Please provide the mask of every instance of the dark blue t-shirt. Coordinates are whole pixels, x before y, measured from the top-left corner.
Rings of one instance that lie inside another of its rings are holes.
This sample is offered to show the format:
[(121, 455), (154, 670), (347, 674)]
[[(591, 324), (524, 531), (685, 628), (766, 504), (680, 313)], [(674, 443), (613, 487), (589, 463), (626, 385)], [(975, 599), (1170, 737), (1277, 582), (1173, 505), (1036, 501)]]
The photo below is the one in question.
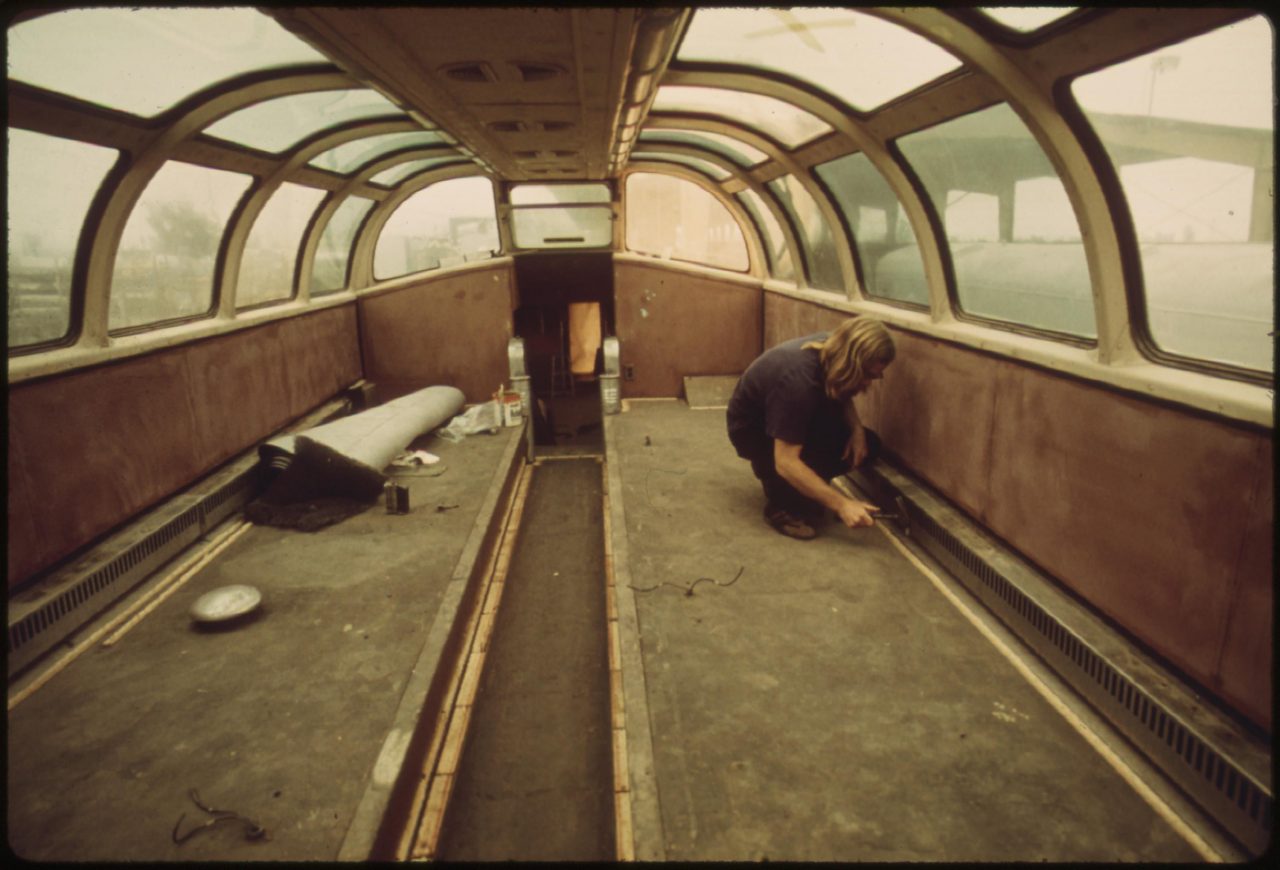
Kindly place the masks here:
[(784, 342), (768, 350), (750, 365), (739, 381), (727, 408), (727, 425), (731, 439), (736, 443), (755, 440), (763, 436), (791, 443), (842, 450), (851, 435), (842, 404), (829, 398), (825, 393), (823, 372), (818, 349), (803, 349), (802, 344), (826, 340), (828, 333), (820, 333)]

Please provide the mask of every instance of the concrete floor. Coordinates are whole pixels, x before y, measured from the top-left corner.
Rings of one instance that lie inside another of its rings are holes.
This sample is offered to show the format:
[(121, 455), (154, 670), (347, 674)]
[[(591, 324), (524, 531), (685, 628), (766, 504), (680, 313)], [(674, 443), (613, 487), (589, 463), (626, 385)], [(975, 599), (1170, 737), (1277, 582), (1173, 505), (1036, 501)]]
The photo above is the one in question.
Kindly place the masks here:
[[(517, 429), (451, 443), (428, 436), (412, 445), (441, 455), (443, 464), (400, 479), (410, 487), (411, 514), (388, 515), (382, 504), (314, 534), (256, 526), (110, 648), (95, 645), (9, 713), (7, 781), (8, 846), (19, 856), (32, 861), (156, 861), (327, 860), (368, 847), (384, 806), (397, 750), (403, 751), (460, 595), (461, 580), (496, 501), (493, 491), (521, 445)], [(200, 631), (186, 611), (206, 591), (231, 583), (250, 583), (263, 593), (262, 611), (250, 622), (221, 631)], [(208, 818), (187, 798), (191, 787), (213, 808), (233, 810), (267, 828), (268, 840), (247, 841), (242, 825), (222, 823), (177, 846), (170, 835), (184, 812), (183, 832)]]
[(606, 439), (624, 509), (625, 538), (613, 534), (625, 562), (618, 576), (624, 640), (643, 664), (644, 691), (629, 682), (627, 705), (638, 857), (662, 860), (985, 861), (1197, 861), (1202, 860), (894, 547), (879, 529), (847, 530), (832, 520), (815, 541), (801, 542), (774, 533), (760, 517), (764, 499), (747, 463), (735, 456), (725, 436), (723, 410), (695, 411), (678, 402), (638, 402), (606, 422)]

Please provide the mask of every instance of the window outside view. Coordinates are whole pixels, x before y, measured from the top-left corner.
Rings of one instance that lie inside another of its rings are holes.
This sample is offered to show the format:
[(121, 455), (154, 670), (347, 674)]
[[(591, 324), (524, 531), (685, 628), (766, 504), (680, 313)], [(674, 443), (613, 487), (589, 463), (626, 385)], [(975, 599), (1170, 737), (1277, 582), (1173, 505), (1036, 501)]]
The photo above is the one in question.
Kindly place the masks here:
[[(930, 299), (925, 281), (923, 261), (910, 223), (906, 220), (896, 196), (881, 174), (864, 154), (853, 154), (819, 165), (814, 171), (832, 193), (848, 224), (860, 262), (864, 289), (870, 295), (927, 306)], [(892, 268), (881, 268), (883, 263), (893, 264)]]
[[(960, 309), (973, 315), (1081, 337), (1096, 336), (1092, 289), (1078, 224), (1056, 171), (1026, 126), (1008, 105), (1000, 104), (903, 137), (895, 142), (921, 181), (942, 220), (952, 260)], [(919, 293), (909, 287), (914, 276), (924, 282), (917, 253), (905, 250), (885, 256), (878, 268), (881, 280), (891, 280), (905, 293)]]
[(319, 91), (275, 98), (259, 102), (230, 114), (205, 128), (204, 133), (232, 142), (274, 154), (282, 152), (320, 131), (354, 121), (378, 117), (406, 116), (383, 96), (369, 89), (347, 89)]
[(8, 253), (7, 315), (9, 348), (15, 348), (56, 340), (66, 335), (70, 326), (70, 295), (74, 259), (86, 213), (92, 199), (118, 155), (114, 150), (12, 128), (8, 132), (7, 179)]
[(516, 247), (531, 249), (550, 249), (606, 247), (612, 242), (612, 213), (609, 188), (602, 184), (576, 184), (552, 185), (522, 184), (511, 188), (510, 198), (513, 208), (511, 215), (513, 240)]
[(858, 110), (869, 111), (960, 66), (960, 61), (942, 48), (896, 24), (864, 13), (827, 7), (783, 9), (701, 9), (696, 13), (677, 54), (681, 60), (723, 62), (750, 65), (796, 77), (819, 87)]
[(799, 234), (809, 272), (809, 284), (812, 288), (845, 295), (845, 286), (830, 227), (815, 201), (793, 175), (789, 174), (769, 183), (768, 187), (783, 205)]
[(374, 278), (382, 280), (459, 263), (475, 254), (498, 251), (499, 243), (492, 182), (483, 176), (448, 180), (436, 183), (409, 197), (388, 219), (379, 236), (374, 257)]
[(1256, 17), (1077, 79), (1071, 88), (1116, 167), (1139, 244), (1149, 325), (1155, 344), (1171, 353), (1273, 372), (1274, 286), (1274, 139), (1273, 32), (1266, 18)]
[(762, 235), (769, 263), (770, 274), (774, 279), (794, 282), (796, 278), (795, 268), (790, 251), (781, 228), (777, 220), (761, 198), (755, 191), (748, 189), (736, 195), (739, 201), (753, 218)]
[(115, 330), (207, 313), (213, 304), (213, 283), (218, 250), (231, 213), (251, 182), (250, 176), (170, 161), (156, 174), (133, 209), (119, 245), (111, 284), (109, 328)]
[(245, 243), (236, 293), (237, 309), (274, 301), (291, 299), (297, 259), (299, 255), (303, 233), (324, 196), (323, 191), (285, 182), (271, 197), (256, 219)]
[(726, 207), (711, 194), (689, 181), (656, 173), (638, 173), (628, 175), (626, 186), (626, 240), (628, 249), (669, 259), (685, 260), (737, 271), (746, 271), (749, 265), (747, 248), (739, 226)]
[(9, 77), (137, 115), (153, 116), (212, 83), (246, 72), (297, 64), (328, 63), (325, 57), (254, 8), (137, 8), (60, 10), (13, 26), (8, 33)]
[(315, 296), (342, 291), (346, 287), (348, 262), (355, 235), (361, 223), (374, 204), (372, 200), (354, 196), (346, 199), (333, 214), (323, 232), (315, 254), (311, 284), (311, 294)]

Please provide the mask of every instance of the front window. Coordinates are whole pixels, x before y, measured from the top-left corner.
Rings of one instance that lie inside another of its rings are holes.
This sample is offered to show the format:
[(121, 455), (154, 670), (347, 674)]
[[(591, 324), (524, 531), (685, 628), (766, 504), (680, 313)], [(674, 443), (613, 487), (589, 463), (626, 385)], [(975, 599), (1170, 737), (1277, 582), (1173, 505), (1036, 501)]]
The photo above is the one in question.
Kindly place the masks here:
[(530, 249), (606, 248), (612, 241), (612, 209), (609, 204), (611, 198), (608, 186), (601, 184), (521, 184), (510, 189), (513, 241), (516, 247)]

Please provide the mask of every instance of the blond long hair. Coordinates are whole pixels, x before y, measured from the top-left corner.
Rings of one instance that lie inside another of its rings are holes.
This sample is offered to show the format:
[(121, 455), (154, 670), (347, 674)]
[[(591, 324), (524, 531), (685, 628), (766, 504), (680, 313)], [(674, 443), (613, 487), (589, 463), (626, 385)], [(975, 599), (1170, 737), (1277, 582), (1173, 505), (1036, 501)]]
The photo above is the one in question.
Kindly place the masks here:
[(892, 337), (882, 322), (873, 318), (863, 316), (849, 318), (836, 327), (824, 341), (812, 341), (804, 344), (802, 348), (818, 350), (825, 377), (825, 388), (828, 396), (834, 399), (847, 398), (866, 381), (869, 366), (876, 363), (886, 365), (893, 361), (896, 352)]

